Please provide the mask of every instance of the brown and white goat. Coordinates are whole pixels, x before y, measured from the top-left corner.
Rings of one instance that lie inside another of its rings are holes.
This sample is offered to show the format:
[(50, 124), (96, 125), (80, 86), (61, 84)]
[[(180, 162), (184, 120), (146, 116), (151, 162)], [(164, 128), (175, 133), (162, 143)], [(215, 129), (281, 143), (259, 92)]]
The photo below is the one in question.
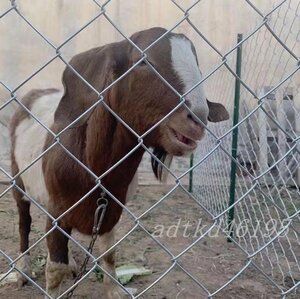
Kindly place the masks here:
[[(72, 206), (96, 185), (95, 179), (56, 143), (43, 157), (16, 179), (17, 185), (34, 199), (46, 205), (49, 213), (56, 218)], [(101, 104), (99, 104), (60, 136), (58, 141), (93, 172), (99, 176), (116, 163), (138, 144), (137, 138)], [(150, 68), (145, 62), (141, 62), (127, 75), (104, 93), (104, 102), (136, 132), (141, 135), (158, 122), (179, 103), (179, 98)], [(97, 101), (97, 96), (68, 66), (63, 73), (64, 94), (54, 89), (30, 91), (24, 98), (23, 103), (31, 112), (55, 133), (59, 132), (79, 116)], [(182, 34), (170, 33), (147, 51), (147, 59), (155, 69), (182, 95), (201, 80), (195, 48), (190, 40)], [(100, 92), (119, 77), (141, 58), (140, 54), (129, 42), (125, 40), (87, 51), (76, 56), (69, 62), (85, 79)], [(167, 155), (183, 155), (195, 149), (205, 130), (202, 124), (182, 106), (142, 139), (145, 146), (155, 149), (154, 153), (163, 161)], [(11, 127), (12, 149), (12, 172), (14, 176), (26, 167), (45, 150), (55, 142), (54, 137), (20, 107), (14, 115)], [(46, 268), (46, 290), (50, 296), (56, 297), (65, 274), (69, 271), (68, 238), (57, 229), (47, 235), (48, 257)], [(125, 205), (129, 186), (132, 182), (144, 152), (141, 147), (101, 179), (101, 183), (121, 202)], [(69, 235), (74, 229), (89, 236), (92, 231), (97, 199), (100, 197), (101, 189), (96, 189), (79, 205), (63, 217), (58, 224)], [(206, 98), (201, 84), (186, 96), (186, 103), (197, 117), (205, 124), (209, 121), (215, 122), (228, 119), (228, 113), (222, 105), (210, 102)], [(31, 222), (30, 207), (31, 201), (21, 192), (15, 188), (14, 193), (18, 208), (19, 216), (20, 250), (24, 253), (28, 248)], [(101, 228), (102, 252), (114, 244), (113, 229), (122, 214), (122, 208), (118, 203), (107, 196), (108, 205)], [(133, 34), (131, 40), (143, 50), (167, 31), (162, 28), (153, 28)], [(121, 298), (120, 288), (106, 275), (104, 282), (106, 289), (106, 298)], [(114, 251), (104, 257), (104, 269), (115, 276)], [(29, 255), (25, 255), (18, 265), (20, 270), (31, 275)], [(153, 162), (154, 173), (160, 177), (159, 165)], [(52, 221), (48, 217), (46, 227), (47, 232), (52, 228)]]

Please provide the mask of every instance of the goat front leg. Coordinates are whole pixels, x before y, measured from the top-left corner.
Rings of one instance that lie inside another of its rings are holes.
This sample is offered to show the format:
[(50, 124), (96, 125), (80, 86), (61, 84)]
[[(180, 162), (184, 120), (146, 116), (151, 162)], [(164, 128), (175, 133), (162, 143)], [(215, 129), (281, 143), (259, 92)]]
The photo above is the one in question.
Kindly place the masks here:
[[(104, 274), (103, 283), (106, 296), (107, 299), (120, 299), (127, 298), (126, 293), (118, 286), (116, 282), (111, 279), (108, 275)], [(102, 266), (104, 269), (106, 271), (112, 276), (117, 279), (116, 277), (115, 262), (115, 249), (113, 249), (107, 254), (103, 257), (104, 262)], [(107, 250), (114, 245), (115, 240), (114, 233), (114, 227), (110, 232), (106, 233), (100, 237), (100, 252), (104, 253)]]
[[(50, 233), (47, 237), (48, 255), (45, 274), (46, 274), (46, 291), (52, 298), (56, 298), (60, 293), (60, 288), (64, 278), (70, 274), (69, 260), (68, 253), (68, 238), (57, 229)], [(60, 224), (60, 227), (69, 234), (71, 234), (71, 229), (64, 226)], [(47, 221), (47, 232), (52, 226), (51, 221), (49, 218)]]

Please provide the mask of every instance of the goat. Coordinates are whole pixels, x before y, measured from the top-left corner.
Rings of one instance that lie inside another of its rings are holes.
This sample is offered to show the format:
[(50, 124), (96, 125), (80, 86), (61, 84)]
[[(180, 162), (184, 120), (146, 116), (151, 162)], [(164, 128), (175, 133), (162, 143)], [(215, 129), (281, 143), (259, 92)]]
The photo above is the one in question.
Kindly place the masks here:
[[(134, 69), (103, 93), (105, 105), (98, 104), (59, 136), (59, 142), (98, 177), (115, 164), (138, 144), (137, 137), (128, 130), (106, 107), (111, 109), (139, 135), (143, 134), (179, 104), (179, 96), (158, 77), (145, 61), (141, 61)], [(47, 210), (54, 218), (58, 217), (85, 195), (96, 185), (95, 178), (77, 162), (54, 140), (52, 135), (23, 110), (19, 107), (12, 119), (11, 126), (12, 152), (11, 150), (12, 170), (18, 186), (13, 192), (17, 204), (19, 216), (20, 249), (21, 253), (28, 249), (31, 222), (29, 197), (47, 205)], [(154, 153), (162, 162), (168, 157), (185, 155), (195, 150), (205, 131), (203, 124), (225, 120), (230, 116), (224, 106), (207, 100), (201, 84), (185, 96), (185, 103), (193, 113), (181, 105), (178, 109), (143, 138), (143, 145), (154, 149)], [(81, 115), (98, 100), (98, 95), (79, 78), (70, 67), (66, 67), (62, 78), (64, 94), (55, 89), (33, 90), (23, 98), (23, 104), (39, 119), (56, 134), (60, 132)], [(195, 48), (190, 40), (182, 34), (169, 33), (152, 47), (147, 50), (147, 61), (182, 95), (201, 80)], [(125, 40), (89, 50), (73, 57), (70, 62), (71, 66), (93, 86), (100, 92), (123, 74), (134, 64), (142, 58), (140, 53), (129, 41)], [(48, 256), (46, 268), (46, 290), (53, 298), (59, 295), (61, 282), (69, 271), (71, 262), (68, 251), (68, 237), (55, 228), (47, 237)], [(101, 183), (108, 191), (124, 205), (127, 201), (129, 186), (133, 184), (135, 174), (144, 152), (143, 148), (139, 147), (121, 163), (102, 178)], [(102, 191), (97, 187), (87, 198), (58, 221), (59, 227), (69, 234), (75, 229), (83, 234), (91, 235), (97, 201)], [(114, 200), (106, 194), (108, 203), (99, 234), (101, 244), (106, 252), (114, 243), (114, 227), (118, 222), (123, 208)], [(131, 40), (143, 50), (167, 31), (162, 28), (153, 28), (132, 34)], [(104, 282), (106, 298), (123, 298), (120, 288), (105, 274)], [(115, 277), (115, 265), (114, 250), (110, 250), (104, 257), (104, 269)], [(18, 269), (30, 276), (30, 257), (28, 253), (19, 261)], [(16, 175), (51, 145), (54, 145), (39, 160), (21, 175)], [(153, 158), (153, 169), (157, 177), (162, 178), (158, 162)], [(53, 228), (52, 220), (47, 216), (46, 232)], [(20, 274), (19, 280), (22, 285), (27, 280)]]

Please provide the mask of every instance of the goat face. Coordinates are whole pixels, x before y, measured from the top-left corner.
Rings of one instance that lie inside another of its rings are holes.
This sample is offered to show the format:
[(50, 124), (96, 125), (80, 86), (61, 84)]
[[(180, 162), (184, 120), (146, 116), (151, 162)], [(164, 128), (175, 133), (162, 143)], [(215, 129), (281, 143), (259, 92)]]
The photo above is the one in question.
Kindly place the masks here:
[[(182, 34), (171, 33), (161, 39), (146, 51), (147, 61), (143, 61), (138, 64), (123, 82), (128, 91), (127, 96), (123, 96), (122, 107), (118, 109), (128, 122), (140, 135), (165, 117), (169, 112), (178, 107), (172, 114), (162, 121), (158, 128), (145, 137), (145, 143), (150, 146), (163, 148), (168, 153), (174, 155), (181, 155), (194, 150), (197, 146), (197, 141), (201, 139), (204, 134), (204, 125), (209, 121), (220, 121), (228, 118), (228, 114), (225, 108), (220, 104), (213, 104), (207, 100), (201, 84), (188, 93), (202, 78), (198, 65), (195, 48), (190, 40)], [(145, 49), (167, 31), (161, 28), (154, 28), (134, 34), (131, 39), (141, 49)], [(129, 67), (141, 60), (141, 53), (133, 46), (129, 54)], [(193, 113), (184, 107), (179, 105), (181, 100), (179, 95), (186, 94), (185, 103)], [(168, 83), (161, 79), (161, 75)], [(160, 74), (156, 73), (153, 68)], [(172, 86), (173, 90), (168, 84)]]

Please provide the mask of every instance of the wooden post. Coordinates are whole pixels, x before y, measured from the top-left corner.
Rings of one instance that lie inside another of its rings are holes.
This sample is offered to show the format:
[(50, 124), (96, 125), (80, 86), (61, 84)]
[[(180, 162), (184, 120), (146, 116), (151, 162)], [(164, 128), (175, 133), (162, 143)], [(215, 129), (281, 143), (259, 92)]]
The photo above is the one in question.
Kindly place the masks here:
[[(280, 88), (276, 90), (275, 94), (276, 114), (278, 123), (279, 123), (284, 130), (286, 130), (287, 121), (286, 120), (287, 114), (286, 116), (285, 106), (286, 106), (283, 99), (284, 97), (284, 93), (282, 88)], [(281, 129), (277, 128), (278, 148), (278, 157), (275, 159), (280, 159), (286, 152), (286, 136), (284, 132)], [(279, 173), (282, 177), (283, 180), (286, 181), (287, 177), (286, 178), (287, 170), (287, 163), (286, 159), (284, 159), (277, 165)]]
[[(295, 117), (295, 129), (294, 127), (297, 136), (300, 136), (300, 119), (299, 115), (300, 111), (300, 94), (299, 92), (293, 96), (293, 99), (295, 107), (297, 110), (296, 112), (294, 109)], [(296, 172), (296, 182), (298, 186), (299, 188), (300, 186), (300, 165), (298, 165)], [(300, 140), (298, 140), (297, 143), (297, 148), (300, 153)], [(296, 153), (296, 154), (298, 158), (298, 162), (300, 159), (300, 154)], [(298, 111), (298, 114), (297, 112)]]

